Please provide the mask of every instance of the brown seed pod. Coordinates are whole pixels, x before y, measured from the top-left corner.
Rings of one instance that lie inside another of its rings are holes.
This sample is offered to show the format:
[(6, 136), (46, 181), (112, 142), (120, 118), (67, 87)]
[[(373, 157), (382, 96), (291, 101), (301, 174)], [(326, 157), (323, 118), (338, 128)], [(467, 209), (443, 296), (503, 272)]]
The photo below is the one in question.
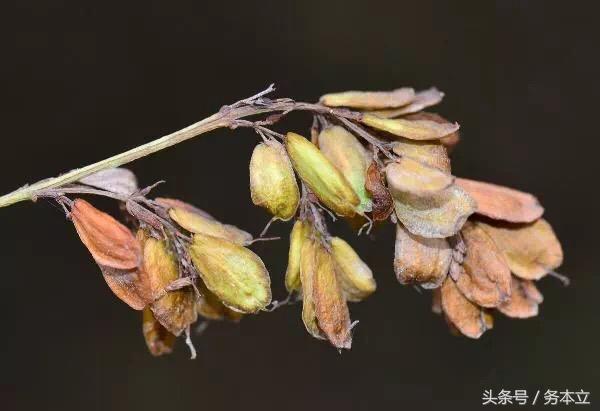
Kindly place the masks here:
[(397, 224), (395, 247), (394, 269), (399, 282), (402, 284), (417, 284), (425, 288), (436, 288), (440, 286), (446, 277), (449, 269), (452, 258), (452, 250), (446, 239), (440, 238), (426, 238), (415, 235), (406, 230), (401, 224)]
[(415, 93), (413, 88), (404, 87), (389, 91), (349, 91), (325, 94), (319, 100), (321, 104), (332, 107), (348, 107), (366, 109), (378, 109), (399, 107), (404, 106), (414, 100)]
[(448, 320), (464, 335), (470, 338), (478, 339), (488, 328), (489, 318), (485, 318), (485, 311), (480, 307), (474, 304), (464, 297), (452, 279), (448, 276), (442, 285), (441, 290), (441, 299), (443, 311)]
[(393, 109), (387, 109), (372, 111), (371, 113), (383, 118), (393, 118), (409, 114), (418, 112), (426, 108), (440, 103), (445, 94), (434, 87), (428, 89), (417, 92), (411, 102), (401, 107)]
[(432, 167), (449, 174), (451, 171), (451, 163), (445, 147), (439, 140), (435, 140), (419, 141), (399, 138), (393, 147), (393, 151), (401, 157), (407, 157), (419, 162), (427, 166)]
[(457, 286), (464, 296), (477, 305), (490, 308), (499, 306), (510, 297), (511, 289), (511, 273), (500, 251), (489, 235), (475, 223), (467, 222), (461, 231), (467, 250), (463, 263), (463, 271), (456, 281)]
[(388, 184), (392, 192), (397, 191), (413, 194), (419, 196), (425, 196), (437, 193), (448, 188), (454, 182), (454, 177), (448, 173), (442, 172), (436, 168), (430, 167), (408, 157), (404, 157), (389, 163), (386, 167), (386, 176)]
[(306, 329), (312, 336), (318, 339), (326, 339), (325, 335), (319, 327), (316, 312), (313, 290), (317, 267), (317, 246), (312, 238), (307, 238), (302, 245), (301, 252), (300, 271), (303, 301), (302, 314), (302, 319)]
[(563, 252), (560, 243), (550, 225), (546, 220), (540, 219), (530, 224), (508, 225), (497, 226), (484, 223), (479, 224), (489, 234), (503, 254), (504, 258), (513, 274), (521, 278), (531, 280), (537, 280), (543, 277), (550, 271), (555, 269), (561, 265), (563, 260)]
[(365, 114), (360, 121), (366, 125), (376, 129), (384, 131), (393, 135), (403, 137), (414, 140), (429, 140), (440, 139), (457, 131), (460, 126), (456, 123), (439, 123), (435, 121), (427, 120), (410, 120), (405, 118), (391, 119), (385, 119), (372, 114)]
[(477, 209), (476, 213), (495, 219), (516, 223), (530, 223), (541, 217), (544, 211), (537, 198), (530, 194), (509, 188), (493, 184), (460, 178), (456, 178), (456, 183), (471, 195), (477, 204)]
[(372, 162), (369, 166), (367, 170), (365, 185), (366, 190), (372, 199), (372, 217), (374, 221), (386, 221), (394, 209), (394, 204), (392, 196), (384, 182), (384, 178), (376, 162)]
[(240, 245), (245, 245), (250, 243), (253, 238), (251, 234), (232, 225), (222, 223), (212, 218), (208, 218), (199, 213), (182, 208), (171, 208), (168, 213), (172, 219), (184, 229), (192, 233), (208, 235), (224, 239)]
[(543, 296), (536, 287), (533, 281), (527, 280), (523, 280), (513, 276), (511, 284), (512, 288), (511, 298), (507, 301), (498, 307), (498, 311), (511, 318), (519, 318), (523, 319), (537, 316), (539, 308), (537, 307), (543, 302)]
[(301, 220), (296, 220), (290, 234), (290, 243), (288, 255), (288, 264), (285, 276), (285, 285), (288, 292), (301, 291), (301, 278), (300, 274), (301, 260), (301, 253), (302, 247), (306, 238), (309, 234), (309, 224)]
[(331, 237), (331, 251), (336, 267), (336, 274), (345, 297), (349, 301), (356, 302), (361, 301), (376, 291), (376, 283), (371, 270), (365, 262), (361, 259), (353, 248), (345, 241), (338, 237)]
[(107, 284), (113, 293), (120, 299), (135, 310), (141, 310), (146, 306), (149, 301), (147, 297), (149, 289), (146, 275), (143, 271), (138, 269), (126, 270), (104, 266), (99, 264), (99, 267)]
[(129, 229), (109, 215), (97, 209), (85, 200), (76, 199), (73, 203), (70, 216), (80, 238), (98, 264), (107, 267), (126, 270), (134, 269), (139, 265), (141, 257), (140, 245)]
[(143, 333), (146, 344), (150, 353), (154, 356), (159, 356), (169, 354), (173, 351), (173, 347), (175, 343), (176, 337), (172, 334), (157, 321), (149, 307), (146, 307), (143, 311)]

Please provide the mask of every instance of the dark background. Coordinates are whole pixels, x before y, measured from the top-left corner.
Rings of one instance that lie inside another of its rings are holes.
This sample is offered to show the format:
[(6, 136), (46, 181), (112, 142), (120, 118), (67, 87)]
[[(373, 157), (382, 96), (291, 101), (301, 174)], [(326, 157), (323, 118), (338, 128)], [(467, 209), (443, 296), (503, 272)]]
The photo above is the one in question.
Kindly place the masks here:
[[(270, 2), (185, 1), (103, 2), (21, 0), (5, 3), (2, 12), (8, 45), (2, 48), (2, 143), (0, 150), (0, 188), (2, 192), (112, 155), (197, 121), (227, 104), (252, 94), (275, 82), (278, 96), (313, 101), (323, 92), (350, 89), (389, 89), (406, 84), (421, 88), (435, 85), (448, 94), (438, 111), (461, 124), (463, 141), (454, 155), (454, 173), (513, 186), (537, 194), (546, 208), (546, 216), (563, 242), (566, 258), (561, 270), (574, 280), (566, 290), (555, 279), (545, 278), (540, 285), (546, 298), (538, 318), (522, 321), (497, 317), (496, 328), (478, 341), (452, 337), (441, 319), (430, 312), (430, 297), (398, 284), (392, 270), (393, 226), (376, 231), (376, 242), (363, 238), (351, 240), (376, 274), (379, 290), (371, 299), (351, 307), (353, 319), (359, 319), (352, 351), (341, 354), (308, 336), (300, 319), (300, 304), (243, 320), (239, 326), (216, 324), (195, 340), (200, 358), (191, 362), (182, 340), (172, 357), (155, 359), (147, 353), (140, 329), (140, 316), (113, 297), (64, 214), (48, 203), (23, 203), (0, 211), (1, 305), (3, 315), (0, 408), (10, 410), (164, 410), (168, 409), (247, 410), (478, 409), (483, 389), (591, 390), (593, 407), (600, 403), (600, 329), (598, 325), (598, 153), (597, 18), (585, 2), (510, 1)], [(264, 211), (250, 205), (247, 164), (256, 138), (249, 130), (219, 131), (131, 164), (143, 184), (167, 180), (157, 193), (189, 200), (220, 218), (257, 234), (269, 218)], [(270, 269), (276, 297), (282, 298), (287, 241), (254, 246)], [(309, 117), (298, 113), (280, 127), (306, 134)], [(286, 236), (290, 226), (278, 223), (271, 232)], [(349, 236), (347, 226), (338, 223), (332, 231)], [(99, 202), (113, 211), (114, 204)]]

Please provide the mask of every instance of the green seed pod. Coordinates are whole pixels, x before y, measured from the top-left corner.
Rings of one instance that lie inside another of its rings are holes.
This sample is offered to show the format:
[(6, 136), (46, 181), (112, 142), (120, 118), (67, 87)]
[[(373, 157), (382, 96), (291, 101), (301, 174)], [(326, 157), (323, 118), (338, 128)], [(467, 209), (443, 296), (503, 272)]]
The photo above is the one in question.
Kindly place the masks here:
[(319, 150), (315, 145), (300, 135), (291, 132), (286, 135), (286, 147), (290, 158), (295, 169), (301, 178), (324, 205), (333, 211), (337, 214), (342, 216), (351, 217), (356, 214), (356, 209), (361, 201), (344, 176)]
[(285, 285), (288, 292), (299, 291), (301, 290), (300, 268), (301, 252), (304, 241), (308, 234), (309, 230), (308, 224), (301, 220), (296, 220), (290, 234), (290, 243), (288, 257), (288, 264), (285, 277)]
[(372, 201), (365, 188), (366, 175), (366, 171), (371, 161), (369, 154), (365, 148), (356, 137), (344, 128), (339, 126), (334, 126), (325, 129), (319, 134), (318, 141), (319, 147), (321, 151), (345, 177), (352, 187), (360, 199), (360, 203), (357, 208), (357, 212), (361, 214), (367, 211), (371, 211), (372, 205)]
[(265, 308), (271, 301), (270, 277), (261, 259), (249, 249), (229, 241), (219, 238), (195, 233), (189, 252), (193, 262), (206, 286), (212, 292), (227, 306), (235, 310), (246, 313), (255, 313)]
[(361, 259), (352, 247), (345, 241), (338, 237), (333, 237), (331, 240), (332, 255), (337, 265), (337, 273), (345, 296), (348, 301), (357, 302), (362, 300), (371, 294), (376, 290), (376, 284), (371, 269)]
[(294, 174), (292, 166), (283, 146), (275, 140), (257, 145), (253, 151), (249, 166), (251, 198), (254, 204), (266, 208), (271, 214), (280, 219), (286, 221), (290, 219), (295, 215), (300, 199), (299, 189)]

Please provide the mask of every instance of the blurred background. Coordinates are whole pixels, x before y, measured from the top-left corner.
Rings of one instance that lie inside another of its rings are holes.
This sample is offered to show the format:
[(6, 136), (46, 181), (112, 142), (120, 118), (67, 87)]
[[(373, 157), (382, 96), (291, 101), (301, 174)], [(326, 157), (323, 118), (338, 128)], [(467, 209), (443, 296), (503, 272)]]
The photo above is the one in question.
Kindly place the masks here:
[[(562, 2), (522, 1), (396, 1), (208, 2), (188, 1), (102, 2), (22, 0), (4, 3), (3, 15), (8, 45), (2, 48), (2, 145), (0, 151), (0, 189), (2, 193), (128, 149), (204, 118), (221, 107), (277, 83), (276, 96), (314, 102), (324, 92), (350, 89), (383, 90), (407, 85), (422, 89), (434, 85), (447, 93), (437, 112), (460, 123), (463, 140), (453, 155), (454, 174), (511, 186), (537, 194), (563, 244), (566, 257), (561, 271), (572, 278), (572, 285), (565, 289), (556, 279), (546, 278), (539, 284), (546, 298), (536, 319), (518, 321), (497, 316), (495, 329), (476, 341), (451, 336), (441, 318), (430, 313), (430, 296), (397, 284), (392, 268), (394, 232), (392, 225), (376, 231), (372, 239), (354, 237), (345, 223), (333, 224), (330, 230), (349, 239), (376, 274), (379, 291), (364, 303), (351, 305), (352, 318), (358, 320), (352, 351), (340, 353), (307, 335), (300, 318), (301, 305), (284, 307), (272, 313), (246, 318), (239, 325), (215, 324), (195, 340), (199, 358), (192, 362), (182, 340), (171, 357), (155, 359), (148, 355), (141, 332), (140, 316), (115, 298), (62, 212), (48, 203), (23, 203), (0, 211), (1, 305), (4, 321), (1, 334), (0, 409), (51, 410), (279, 409), (296, 410), (479, 409), (483, 390), (590, 390), (592, 405), (600, 402), (600, 329), (598, 323), (598, 202), (597, 71), (597, 21), (583, 1), (565, 8)], [(188, 200), (227, 222), (258, 234), (270, 217), (249, 201), (248, 160), (258, 139), (250, 130), (220, 130), (131, 164), (143, 185), (166, 180), (156, 193)], [(283, 298), (289, 224), (278, 223), (271, 230), (285, 240), (253, 246), (270, 269), (276, 298)], [(306, 134), (311, 118), (299, 112), (277, 127)], [(114, 213), (115, 204), (98, 200), (96, 204)]]

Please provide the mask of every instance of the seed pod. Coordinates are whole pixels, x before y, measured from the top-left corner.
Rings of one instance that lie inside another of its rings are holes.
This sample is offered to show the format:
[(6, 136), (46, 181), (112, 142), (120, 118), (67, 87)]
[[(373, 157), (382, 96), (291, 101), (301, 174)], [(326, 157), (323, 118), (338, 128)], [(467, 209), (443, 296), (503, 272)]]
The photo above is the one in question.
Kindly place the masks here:
[(415, 94), (414, 89), (406, 87), (388, 91), (349, 91), (325, 94), (318, 100), (323, 104), (332, 107), (337, 107), (341, 106), (368, 109), (375, 109), (390, 108), (404, 106), (414, 100)]
[(543, 300), (543, 296), (536, 287), (533, 281), (523, 280), (513, 276), (511, 284), (512, 288), (511, 298), (499, 306), (498, 310), (505, 315), (512, 318), (519, 318), (523, 319), (537, 316), (539, 309), (539, 304), (541, 304)]
[(334, 261), (332, 256), (324, 247), (319, 245), (316, 251), (316, 268), (313, 280), (313, 293), (314, 305), (319, 328), (324, 332), (331, 344), (340, 349), (350, 349), (352, 341), (350, 317), (348, 307), (336, 275)]
[(165, 329), (155, 318), (149, 307), (146, 307), (143, 311), (143, 333), (148, 350), (154, 356), (160, 356), (165, 354), (169, 354), (172, 352), (176, 337)]
[(367, 169), (367, 174), (365, 184), (365, 188), (372, 199), (372, 219), (375, 221), (385, 221), (394, 210), (394, 202), (390, 192), (383, 181), (383, 176), (376, 162), (372, 162)]
[(456, 281), (457, 287), (467, 299), (480, 306), (490, 308), (497, 307), (509, 298), (511, 293), (511, 273), (502, 255), (489, 235), (476, 223), (467, 222), (461, 231), (467, 248), (467, 252), (463, 262), (463, 271)]
[(206, 217), (198, 213), (182, 208), (171, 208), (169, 212), (170, 217), (182, 227), (192, 233), (208, 235), (224, 239), (235, 243), (241, 245), (249, 244), (252, 240), (251, 234), (232, 225), (222, 223), (214, 219)]
[(467, 179), (457, 178), (456, 182), (460, 187), (467, 191), (477, 204), (477, 213), (494, 219), (517, 223), (530, 223), (538, 219), (542, 216), (544, 209), (533, 195), (506, 187)]
[(146, 297), (148, 294), (148, 285), (146, 276), (143, 270), (138, 269), (124, 270), (98, 264), (104, 279), (111, 290), (118, 298), (135, 310), (141, 310), (146, 306), (149, 301)]
[(475, 210), (476, 205), (466, 192), (455, 185), (451, 185), (447, 189), (428, 196), (419, 196), (399, 191), (391, 191), (395, 201), (395, 210), (397, 218), (411, 233), (428, 238), (445, 238), (456, 234), (468, 218)]
[(250, 162), (250, 185), (251, 197), (254, 204), (265, 208), (273, 215), (282, 220), (287, 221), (295, 215), (300, 199), (299, 190), (291, 163), (282, 145), (274, 139), (255, 146)]
[(360, 202), (359, 198), (345, 178), (314, 144), (297, 134), (289, 132), (286, 137), (286, 147), (290, 158), (295, 169), (301, 178), (324, 205), (336, 213), (341, 216), (351, 217), (356, 214), (356, 209)]
[(523, 279), (538, 280), (562, 264), (563, 252), (560, 243), (548, 222), (541, 218), (534, 223), (528, 224), (495, 226), (480, 222), (481, 227), (488, 233), (501, 251), (512, 273)]
[(97, 209), (85, 200), (76, 199), (73, 204), (70, 216), (80, 238), (98, 264), (112, 268), (128, 270), (136, 268), (140, 262), (141, 250), (138, 242), (128, 228), (109, 215)]
[(331, 240), (332, 255), (337, 266), (336, 273), (345, 297), (348, 301), (357, 302), (364, 299), (376, 290), (376, 283), (373, 277), (373, 273), (366, 263), (363, 262), (353, 248), (345, 241), (338, 237), (333, 237)]
[(395, 248), (394, 268), (398, 281), (402, 284), (417, 284), (427, 289), (439, 287), (446, 277), (452, 260), (452, 250), (446, 239), (440, 238), (426, 238), (415, 235), (406, 230), (401, 224), (397, 224)]
[(300, 268), (301, 252), (303, 244), (308, 234), (310, 229), (308, 224), (301, 220), (296, 220), (290, 234), (290, 243), (288, 257), (288, 264), (285, 277), (285, 285), (288, 292), (300, 291), (301, 287)]
[(271, 301), (270, 277), (261, 259), (254, 253), (248, 249), (232, 242), (219, 238), (201, 234), (195, 234), (189, 251), (193, 262), (206, 286), (212, 292), (228, 307), (244, 313), (255, 313), (267, 306)]
[(407, 157), (417, 161), (427, 166), (435, 168), (446, 173), (451, 173), (451, 163), (445, 147), (439, 140), (434, 140), (420, 141), (398, 138), (398, 140), (393, 147), (393, 152), (402, 157)]
[(460, 126), (456, 123), (445, 123), (441, 124), (434, 121), (428, 120), (390, 119), (385, 119), (372, 114), (365, 114), (360, 121), (366, 125), (379, 130), (385, 131), (393, 135), (403, 137), (414, 140), (426, 140), (439, 139), (457, 131)]
[(301, 251), (300, 270), (302, 293), (303, 302), (302, 313), (302, 319), (306, 329), (312, 336), (318, 339), (326, 339), (325, 335), (318, 325), (318, 321), (316, 313), (313, 288), (317, 267), (317, 247), (313, 239), (307, 238), (302, 245)]
[(243, 317), (244, 314), (230, 309), (223, 304), (214, 293), (213, 293), (206, 287), (202, 281), (198, 281), (198, 286), (201, 296), (198, 300), (196, 306), (199, 315), (209, 320), (220, 320), (227, 319), (236, 322), (240, 321)]
[(155, 202), (164, 207), (168, 209), (174, 209), (172, 208), (182, 209), (189, 212), (197, 214), (208, 219), (216, 220), (212, 215), (211, 215), (205, 211), (190, 204), (177, 199), (167, 198), (155, 198)]
[(485, 312), (478, 306), (472, 303), (463, 296), (452, 279), (448, 275), (441, 288), (441, 297), (442, 307), (445, 315), (452, 324), (464, 335), (470, 338), (478, 339), (488, 328), (489, 319), (484, 316)]
[[(422, 111), (414, 114), (407, 115), (404, 119), (411, 120), (427, 120), (435, 122), (441, 124), (447, 124), (448, 120), (438, 114), (429, 112)], [(460, 141), (460, 135), (458, 130), (439, 139), (439, 142), (447, 149), (448, 153), (451, 153), (455, 147)]]
[(196, 304), (194, 292), (191, 287), (187, 287), (172, 291), (167, 291), (167, 287), (174, 281), (179, 279), (179, 270), (177, 261), (164, 240), (158, 240), (145, 234), (143, 230), (139, 230), (137, 236), (143, 247), (143, 269), (149, 280), (152, 296), (155, 300), (150, 307), (156, 319), (171, 333), (178, 336), (191, 324), (197, 320)]
[(386, 167), (386, 176), (388, 185), (392, 191), (399, 191), (412, 194), (419, 196), (425, 196), (437, 193), (447, 188), (453, 183), (454, 177), (449, 174), (423, 164), (408, 157), (404, 157), (390, 163)]
[(366, 211), (371, 211), (372, 205), (371, 199), (365, 188), (366, 174), (367, 168), (371, 161), (370, 157), (366, 149), (358, 140), (355, 136), (342, 127), (338, 126), (334, 126), (324, 129), (319, 135), (318, 140), (320, 150), (325, 156), (344, 176), (360, 199), (360, 203), (357, 208), (357, 211), (360, 215)]
[(433, 87), (432, 88), (421, 91), (415, 94), (414, 99), (408, 104), (398, 108), (372, 111), (371, 113), (383, 118), (393, 118), (412, 113), (416, 113), (426, 108), (440, 103), (444, 97), (444, 93)]

